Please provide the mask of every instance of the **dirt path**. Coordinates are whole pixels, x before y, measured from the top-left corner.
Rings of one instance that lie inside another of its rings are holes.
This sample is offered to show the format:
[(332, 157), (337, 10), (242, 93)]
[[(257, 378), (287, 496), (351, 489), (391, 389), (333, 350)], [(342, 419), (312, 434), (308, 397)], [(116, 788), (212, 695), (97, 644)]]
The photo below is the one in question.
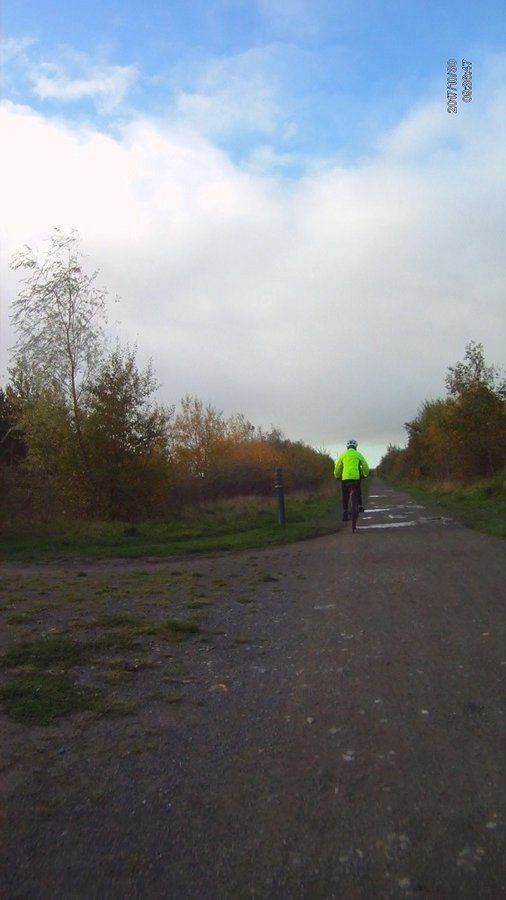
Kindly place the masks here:
[[(424, 896), (432, 898), (498, 898), (506, 892), (504, 857), (504, 679), (506, 671), (504, 632), (504, 543), (437, 518), (408, 498), (375, 482), (359, 534), (350, 531), (298, 545), (219, 558), (178, 561), (177, 568), (205, 584), (222, 577), (224, 601), (203, 607), (206, 642), (185, 642), (166, 653), (154, 642), (149, 650), (159, 661), (146, 671), (146, 680), (169, 664), (178, 671), (182, 702), (169, 703), (142, 679), (135, 714), (117, 719), (96, 719), (83, 714), (47, 728), (21, 726), (2, 716), (2, 853), (5, 858), (2, 898), (166, 898), (199, 900), (369, 898)], [(152, 563), (161, 576), (175, 563)], [(130, 564), (112, 564), (109, 572), (118, 573)], [(15, 567), (3, 567), (4, 575), (15, 577)]]

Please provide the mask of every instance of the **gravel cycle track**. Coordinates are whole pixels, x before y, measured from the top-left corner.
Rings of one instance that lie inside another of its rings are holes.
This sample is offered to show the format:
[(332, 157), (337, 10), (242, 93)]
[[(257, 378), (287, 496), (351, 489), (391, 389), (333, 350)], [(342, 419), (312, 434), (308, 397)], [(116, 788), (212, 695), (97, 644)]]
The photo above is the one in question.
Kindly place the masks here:
[(182, 705), (142, 702), (134, 717), (97, 722), (80, 715), (45, 729), (21, 726), (1, 716), (4, 755), (1, 765), (2, 898), (170, 898), (174, 900), (238, 900), (252, 897), (279, 900), (418, 897), (437, 898), (498, 898), (506, 894), (505, 852), (504, 681), (506, 670), (504, 631), (505, 542), (468, 530), (374, 479), (365, 513), (354, 536), (349, 524), (337, 534), (289, 546), (179, 561), (178, 566), (212, 575), (234, 565), (239, 573), (259, 563), (273, 578), (256, 584), (251, 604), (216, 605), (205, 614), (210, 643), (178, 647), (188, 675), (188, 697)]

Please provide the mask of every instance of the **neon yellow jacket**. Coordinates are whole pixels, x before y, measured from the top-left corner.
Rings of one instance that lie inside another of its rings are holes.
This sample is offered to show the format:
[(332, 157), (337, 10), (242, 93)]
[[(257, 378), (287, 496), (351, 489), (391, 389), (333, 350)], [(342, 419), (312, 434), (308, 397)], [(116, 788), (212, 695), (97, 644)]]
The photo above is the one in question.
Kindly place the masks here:
[(337, 460), (334, 467), (334, 477), (338, 479), (347, 480), (359, 480), (362, 476), (366, 478), (369, 473), (369, 467), (364, 457), (355, 448), (350, 448), (341, 454)]

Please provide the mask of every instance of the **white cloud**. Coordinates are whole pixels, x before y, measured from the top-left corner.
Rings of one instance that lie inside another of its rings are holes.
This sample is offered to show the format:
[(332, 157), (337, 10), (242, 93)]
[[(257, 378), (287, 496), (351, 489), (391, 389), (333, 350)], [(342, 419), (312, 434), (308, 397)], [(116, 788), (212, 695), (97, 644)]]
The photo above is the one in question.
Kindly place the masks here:
[(103, 107), (109, 110), (117, 106), (123, 99), (135, 79), (135, 72), (132, 67), (110, 66), (106, 69), (94, 72), (90, 77), (73, 79), (65, 76), (58, 67), (47, 65), (42, 67), (34, 82), (35, 93), (42, 99), (56, 99), (66, 101), (73, 101), (91, 97), (99, 100)]
[(257, 132), (270, 133), (278, 131), (281, 124), (286, 122), (286, 115), (281, 104), (279, 90), (273, 64), (276, 53), (273, 47), (264, 47), (246, 51), (240, 54), (208, 63), (205, 68), (194, 75), (194, 86), (177, 92), (176, 109), (179, 116), (198, 130), (209, 135), (228, 135)]
[(59, 100), (65, 102), (72, 102), (84, 99), (93, 99), (101, 112), (110, 112), (122, 102), (136, 80), (137, 74), (135, 66), (121, 66), (96, 63), (82, 54), (66, 52), (65, 61), (56, 63), (43, 62), (31, 68), (30, 74), (35, 94), (43, 100)]
[(1, 42), (0, 47), (0, 51), (3, 64), (9, 63), (20, 58), (26, 59), (26, 51), (37, 42), (33, 36), (24, 36), (21, 38), (4, 38)]
[(80, 228), (92, 267), (100, 266), (103, 282), (123, 298), (119, 312), (124, 336), (138, 341), (142, 357), (152, 356), (167, 400), (175, 400), (186, 391), (195, 392), (229, 412), (240, 410), (258, 424), (278, 423), (292, 436), (331, 446), (351, 434), (370, 444), (396, 439), (422, 399), (442, 392), (445, 368), (461, 357), (467, 340), (482, 340), (490, 361), (500, 362), (504, 344), (505, 202), (503, 177), (505, 92), (493, 89), (474, 111), (462, 110), (458, 140), (450, 140), (435, 119), (447, 113), (428, 105), (383, 139), (379, 156), (353, 168), (338, 167), (309, 174), (296, 184), (242, 170), (197, 132), (139, 117), (114, 136), (50, 121), (29, 109), (6, 103), (0, 108), (4, 158), (0, 171), (4, 213), (4, 298), (15, 291), (14, 275), (6, 271), (8, 254), (26, 241), (40, 245), (53, 226)]
[(454, 139), (460, 132), (461, 119), (454, 122), (450, 121), (449, 117), (443, 118), (444, 106), (440, 99), (418, 107), (407, 115), (398, 125), (389, 132), (381, 137), (378, 143), (385, 153), (392, 157), (400, 158), (422, 153), (441, 141), (446, 135)]
[(269, 175), (276, 171), (290, 170), (294, 167), (300, 168), (303, 161), (300, 154), (286, 153), (280, 153), (272, 146), (267, 144), (255, 147), (247, 159), (247, 166), (250, 171), (259, 175)]
[(21, 38), (6, 38), (2, 43), (2, 61), (4, 65), (4, 79), (12, 96), (26, 95), (26, 87), (40, 99), (70, 103), (87, 99), (92, 100), (101, 113), (110, 113), (119, 107), (133, 86), (138, 76), (135, 66), (129, 65), (123, 66), (110, 64), (101, 58), (96, 59), (88, 55), (68, 48), (60, 50), (50, 59), (28, 52), (37, 41), (29, 35)]
[(258, 9), (262, 17), (269, 26), (284, 34), (313, 37), (321, 30), (321, 13), (320, 4), (315, 0), (257, 0)]

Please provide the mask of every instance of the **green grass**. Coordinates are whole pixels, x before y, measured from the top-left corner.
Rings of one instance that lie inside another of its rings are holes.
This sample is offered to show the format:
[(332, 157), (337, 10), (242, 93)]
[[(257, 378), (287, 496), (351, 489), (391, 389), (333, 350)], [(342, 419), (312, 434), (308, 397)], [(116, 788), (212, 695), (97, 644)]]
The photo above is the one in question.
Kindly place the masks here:
[(167, 618), (161, 621), (155, 622), (146, 621), (133, 614), (127, 613), (117, 613), (103, 616), (96, 620), (96, 625), (121, 629), (120, 636), (113, 632), (105, 636), (105, 642), (103, 638), (98, 639), (98, 646), (102, 646), (110, 640), (114, 641), (119, 637), (120, 642), (126, 639), (144, 635), (180, 639), (199, 632), (199, 628), (195, 619), (187, 620), (180, 620), (173, 618)]
[(5, 618), (5, 622), (12, 625), (18, 625), (27, 624), (31, 619), (30, 615), (25, 612), (20, 613), (13, 613), (7, 614)]
[(143, 623), (137, 626), (137, 634), (156, 636), (179, 640), (183, 639), (199, 632), (198, 624), (194, 621), (183, 621), (169, 618), (160, 622), (154, 623)]
[(506, 477), (503, 472), (493, 478), (477, 482), (467, 486), (458, 486), (451, 484), (438, 484), (395, 482), (395, 486), (402, 490), (408, 491), (412, 496), (437, 508), (443, 513), (447, 513), (463, 524), (476, 530), (498, 537), (506, 538)]
[(3, 667), (30, 666), (40, 669), (55, 666), (73, 665), (82, 660), (86, 652), (86, 645), (69, 639), (56, 636), (47, 636), (33, 641), (23, 641), (16, 645), (3, 656), (0, 661)]
[(104, 698), (97, 696), (90, 707), (97, 715), (104, 717), (113, 717), (117, 716), (121, 717), (132, 714), (135, 708), (134, 704), (109, 698)]
[(286, 497), (287, 526), (279, 528), (274, 498), (268, 505), (265, 501), (231, 504), (194, 510), (178, 521), (150, 523), (128, 526), (121, 522), (82, 522), (73, 524), (19, 528), (3, 532), (1, 558), (5, 560), (31, 560), (93, 557), (97, 558), (159, 556), (205, 553), (257, 548), (307, 539), (337, 531), (339, 526), (338, 496), (334, 495), (329, 497), (303, 499)]
[[(55, 719), (83, 710), (92, 710), (98, 715), (124, 715), (132, 710), (127, 704), (104, 696), (102, 692), (93, 688), (76, 684), (71, 671), (74, 666), (98, 657), (111, 650), (116, 651), (140, 645), (138, 637), (151, 636), (172, 641), (182, 641), (199, 633), (199, 627), (195, 619), (185, 620), (167, 618), (159, 622), (151, 622), (126, 614), (103, 617), (102, 623), (120, 628), (120, 632), (111, 632), (87, 642), (74, 641), (64, 637), (50, 635), (30, 641), (20, 641), (10, 648), (0, 659), (0, 670), (19, 669), (10, 675), (0, 689), (0, 702), (9, 716), (22, 723), (29, 724), (47, 725)], [(115, 672), (115, 677), (109, 679), (106, 672), (105, 681), (116, 683), (130, 679), (130, 672)]]
[(94, 708), (97, 702), (98, 692), (90, 688), (76, 685), (67, 675), (44, 672), (24, 672), (16, 675), (5, 683), (0, 690), (0, 699), (9, 715), (17, 721), (28, 724), (48, 725), (55, 719), (75, 712)]
[(102, 615), (97, 621), (97, 625), (108, 627), (126, 627), (138, 625), (140, 619), (136, 615), (126, 612), (118, 612), (120, 613), (106, 614)]

